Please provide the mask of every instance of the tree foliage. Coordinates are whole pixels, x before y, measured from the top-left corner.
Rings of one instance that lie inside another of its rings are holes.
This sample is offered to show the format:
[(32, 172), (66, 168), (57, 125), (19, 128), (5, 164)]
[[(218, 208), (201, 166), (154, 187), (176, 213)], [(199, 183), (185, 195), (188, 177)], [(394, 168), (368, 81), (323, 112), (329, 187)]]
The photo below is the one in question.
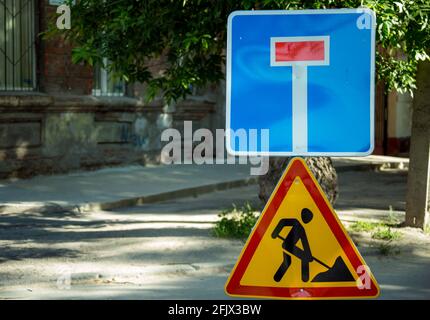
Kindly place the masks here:
[(161, 93), (167, 101), (176, 100), (191, 93), (193, 87), (200, 87), (216, 82), (224, 77), (223, 68), (225, 61), (226, 25), (228, 14), (235, 10), (303, 9), (354, 8), (365, 6), (374, 10), (377, 16), (377, 39), (378, 49), (376, 62), (378, 78), (385, 80), (388, 89), (412, 92), (415, 87), (415, 76), (418, 62), (429, 58), (430, 29), (429, 24), (430, 0), (370, 0), (366, 1), (344, 0), (264, 0), (260, 1), (242, 0), (111, 0), (81, 0), (71, 5), (72, 19), (72, 29), (60, 31), (74, 44), (73, 57), (74, 62), (101, 63), (104, 56), (110, 61), (108, 68), (127, 81), (138, 81), (148, 84), (147, 94), (150, 99)]

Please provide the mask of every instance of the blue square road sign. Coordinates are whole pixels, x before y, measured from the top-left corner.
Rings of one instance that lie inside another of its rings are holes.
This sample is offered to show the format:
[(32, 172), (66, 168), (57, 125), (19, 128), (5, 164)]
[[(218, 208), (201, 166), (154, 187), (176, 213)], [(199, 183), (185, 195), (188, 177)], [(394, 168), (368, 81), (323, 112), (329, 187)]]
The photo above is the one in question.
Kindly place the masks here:
[[(227, 60), (226, 142), (228, 152), (234, 155), (321, 156), (366, 156), (374, 150), (374, 75), (375, 33), (376, 19), (372, 10), (365, 8), (352, 9), (259, 11), (235, 11), (228, 18)], [(241, 129), (261, 142), (264, 129), (269, 130), (269, 145), (254, 142), (238, 143), (238, 133)]]

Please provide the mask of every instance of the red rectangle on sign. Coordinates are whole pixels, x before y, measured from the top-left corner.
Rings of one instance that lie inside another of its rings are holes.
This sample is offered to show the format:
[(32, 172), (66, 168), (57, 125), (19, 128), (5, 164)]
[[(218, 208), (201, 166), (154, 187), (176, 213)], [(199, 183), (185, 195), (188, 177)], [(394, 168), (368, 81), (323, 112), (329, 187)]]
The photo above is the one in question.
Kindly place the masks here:
[(275, 60), (278, 62), (303, 61), (321, 61), (325, 59), (324, 52), (324, 41), (297, 41), (293, 42), (275, 42)]

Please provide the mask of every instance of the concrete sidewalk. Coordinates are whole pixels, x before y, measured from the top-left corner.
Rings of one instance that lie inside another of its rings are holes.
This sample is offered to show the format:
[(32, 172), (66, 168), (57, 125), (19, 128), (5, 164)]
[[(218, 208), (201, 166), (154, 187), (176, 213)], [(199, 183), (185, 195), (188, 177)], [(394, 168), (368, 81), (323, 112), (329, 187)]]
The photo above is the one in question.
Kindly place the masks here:
[[(223, 190), (257, 183), (259, 177), (250, 175), (250, 165), (230, 165), (226, 164), (208, 165), (193, 165), (147, 166), (133, 166), (103, 169), (89, 172), (81, 172), (62, 175), (46, 176), (40, 176), (29, 179), (0, 182), (0, 213), (41, 212), (104, 210), (162, 201), (174, 198), (192, 196), (217, 190)], [(334, 164), (338, 172), (357, 170), (374, 170), (380, 168), (407, 168), (409, 159), (381, 156), (371, 156), (362, 158), (334, 158)]]
[(133, 166), (101, 169), (96, 171), (73, 173), (65, 175), (42, 176), (11, 182), (6, 181), (0, 182), (0, 212), (10, 212), (47, 211), (51, 212), (68, 211), (84, 211), (102, 209), (110, 209), (160, 201), (179, 197), (190, 196), (208, 192), (246, 185), (257, 182), (256, 177), (250, 176), (250, 165), (228, 165), (209, 165)]

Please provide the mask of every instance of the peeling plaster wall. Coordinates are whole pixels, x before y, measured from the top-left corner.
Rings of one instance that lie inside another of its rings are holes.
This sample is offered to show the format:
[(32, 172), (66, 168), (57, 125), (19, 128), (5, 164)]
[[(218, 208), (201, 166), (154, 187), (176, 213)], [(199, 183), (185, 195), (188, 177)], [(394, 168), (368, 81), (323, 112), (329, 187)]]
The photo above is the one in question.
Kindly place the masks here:
[(158, 163), (162, 146), (161, 134), (164, 129), (183, 126), (183, 121), (192, 120), (194, 129), (201, 127), (210, 128), (211, 119), (214, 114), (214, 104), (203, 100), (187, 100), (174, 107), (163, 107), (160, 103), (149, 106), (141, 104), (138, 100), (129, 98), (106, 100), (89, 97), (56, 97), (46, 100), (46, 96), (2, 96), (0, 100), (0, 178), (17, 177), (27, 177), (40, 174), (47, 174), (120, 165), (135, 164)]

